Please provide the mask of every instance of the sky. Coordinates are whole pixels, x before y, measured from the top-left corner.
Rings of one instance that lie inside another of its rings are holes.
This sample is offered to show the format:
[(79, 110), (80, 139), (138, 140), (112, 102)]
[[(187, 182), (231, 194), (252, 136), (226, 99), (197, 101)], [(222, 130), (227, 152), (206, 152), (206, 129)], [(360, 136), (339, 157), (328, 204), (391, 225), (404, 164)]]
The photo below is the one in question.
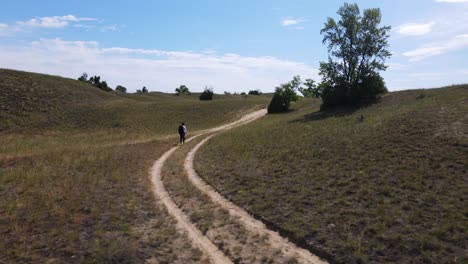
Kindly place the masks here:
[[(336, 12), (345, 1), (275, 0), (200, 0), (196, 1), (170, 0), (163, 1), (135, 0), (129, 1), (47, 0), (35, 1), (16, 0), (3, 2), (0, 11), (0, 67), (62, 76), (76, 79), (85, 71), (89, 76), (98, 75), (112, 87), (123, 84), (131, 93), (145, 86), (151, 91), (173, 92), (181, 84), (187, 85), (192, 92), (201, 91), (207, 86), (213, 86), (215, 93), (247, 91), (257, 89), (270, 93), (277, 86), (290, 80), (295, 75), (320, 81), (318, 70), (320, 61), (326, 60), (328, 55), (320, 31), (328, 17), (338, 18)], [(468, 83), (468, 0), (365, 0), (356, 2), (362, 10), (369, 8), (381, 8), (383, 25), (391, 26), (389, 48), (393, 55), (387, 62), (388, 68), (382, 75), (390, 91), (409, 89), (438, 87), (453, 84)]]

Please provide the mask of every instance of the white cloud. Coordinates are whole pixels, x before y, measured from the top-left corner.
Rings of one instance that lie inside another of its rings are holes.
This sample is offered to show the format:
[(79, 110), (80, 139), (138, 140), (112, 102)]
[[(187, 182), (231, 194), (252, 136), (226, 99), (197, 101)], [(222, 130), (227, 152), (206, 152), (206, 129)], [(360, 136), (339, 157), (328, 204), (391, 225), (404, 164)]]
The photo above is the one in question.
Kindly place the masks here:
[(468, 0), (435, 0), (436, 2), (440, 2), (453, 3), (468, 3)]
[(8, 26), (7, 24), (0, 23), (0, 30), (6, 29)]
[(294, 18), (286, 18), (281, 21), (281, 25), (286, 27), (294, 25), (297, 25), (305, 21), (306, 20)]
[(80, 24), (76, 24), (74, 25), (73, 26), (73, 27), (78, 28), (91, 29), (97, 27), (94, 25), (90, 25)]
[(41, 17), (38, 17), (31, 19), (27, 21), (18, 21), (17, 24), (21, 26), (39, 27), (48, 28), (62, 28), (68, 26), (70, 22), (89, 21), (97, 20), (93, 18), (79, 18), (73, 15), (66, 15), (64, 16)]
[(468, 34), (462, 34), (456, 36), (448, 41), (433, 43), (414, 50), (402, 53), (403, 55), (410, 58), (410, 61), (419, 61), (429, 57), (438, 55), (446, 53), (455, 50), (463, 49), (468, 47)]
[(214, 85), (215, 92), (232, 91), (245, 91), (253, 89), (260, 89), (265, 92), (274, 90), (274, 87), (289, 80), (295, 75), (299, 74), (305, 78), (311, 77), (317, 79), (317, 70), (307, 64), (273, 57), (250, 57), (229, 53), (221, 55), (214, 53), (135, 49), (120, 47), (101, 48), (98, 42), (80, 41), (66, 41), (59, 39), (42, 39), (32, 43), (28, 46), (0, 47), (0, 67), (54, 74), (73, 78), (77, 78), (83, 72), (99, 75), (112, 86), (120, 84), (128, 87), (131, 92), (144, 86), (152, 90), (171, 92), (181, 84), (185, 84), (195, 91), (201, 91), (205, 85)]
[(114, 25), (103, 26), (101, 29), (101, 32), (107, 32), (111, 31), (114, 32), (119, 30), (119, 26), (114, 24)]
[(431, 32), (433, 27), (435, 23), (433, 22), (429, 22), (431, 23), (407, 23), (399, 26), (397, 30), (397, 32), (403, 35), (414, 36), (418, 36), (425, 35)]

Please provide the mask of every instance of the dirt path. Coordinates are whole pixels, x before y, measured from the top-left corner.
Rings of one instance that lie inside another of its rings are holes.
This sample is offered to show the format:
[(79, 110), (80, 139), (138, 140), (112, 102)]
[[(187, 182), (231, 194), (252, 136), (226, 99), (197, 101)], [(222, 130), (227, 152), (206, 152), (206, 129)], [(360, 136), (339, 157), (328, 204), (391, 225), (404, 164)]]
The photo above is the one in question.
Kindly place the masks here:
[[(163, 184), (161, 176), (162, 167), (167, 159), (176, 151), (177, 147), (174, 147), (168, 151), (156, 161), (151, 170), (151, 179), (153, 186), (153, 192), (157, 199), (162, 202), (167, 209), (169, 214), (175, 218), (177, 222), (177, 227), (181, 230), (187, 233), (187, 235), (194, 245), (198, 248), (202, 249), (212, 263), (232, 263), (210, 240), (201, 233), (190, 220), (174, 202), (170, 197)], [(193, 137), (189, 140), (192, 140), (197, 137)]]
[[(285, 255), (292, 256), (301, 263), (326, 263), (306, 250), (298, 247), (281, 236), (276, 232), (270, 230), (261, 222), (250, 216), (246, 211), (225, 199), (210, 186), (205, 183), (197, 174), (193, 168), (193, 159), (197, 150), (213, 136), (213, 134), (196, 145), (189, 153), (184, 161), (184, 166), (188, 174), (189, 180), (201, 191), (207, 195), (217, 204), (222, 208), (226, 209), (231, 215), (236, 217), (248, 230), (262, 234), (268, 237), (270, 244), (275, 248), (282, 251)], [(151, 170), (151, 178), (153, 185), (153, 192), (156, 198), (164, 204), (168, 211), (177, 221), (178, 228), (186, 233), (194, 245), (202, 250), (212, 263), (232, 263), (232, 261), (221, 252), (216, 245), (205, 236), (201, 232), (175, 203), (164, 186), (162, 179), (162, 168), (167, 159), (176, 151), (178, 147), (174, 147), (168, 151), (156, 161)], [(232, 123), (211, 129), (205, 130), (186, 141), (188, 142), (202, 135), (223, 131), (252, 121), (266, 114), (266, 110), (263, 109), (247, 115)]]

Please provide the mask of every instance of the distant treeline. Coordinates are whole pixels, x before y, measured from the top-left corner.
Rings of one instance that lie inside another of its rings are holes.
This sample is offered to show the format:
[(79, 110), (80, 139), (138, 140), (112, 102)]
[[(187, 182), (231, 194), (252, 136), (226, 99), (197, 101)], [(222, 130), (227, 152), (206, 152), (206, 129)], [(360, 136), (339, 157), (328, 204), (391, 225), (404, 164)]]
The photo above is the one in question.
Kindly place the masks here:
[[(106, 81), (101, 81), (101, 77), (99, 76), (93, 76), (88, 79), (88, 75), (87, 73), (83, 73), (78, 79), (80, 81), (86, 82), (104, 91), (108, 92), (114, 90), (110, 87), (109, 87)], [(118, 92), (126, 93), (127, 92), (127, 88), (121, 85), (117, 85), (115, 89), (115, 91), (120, 91)], [(148, 93), (148, 89), (145, 86), (141, 89), (137, 89), (136, 93)]]

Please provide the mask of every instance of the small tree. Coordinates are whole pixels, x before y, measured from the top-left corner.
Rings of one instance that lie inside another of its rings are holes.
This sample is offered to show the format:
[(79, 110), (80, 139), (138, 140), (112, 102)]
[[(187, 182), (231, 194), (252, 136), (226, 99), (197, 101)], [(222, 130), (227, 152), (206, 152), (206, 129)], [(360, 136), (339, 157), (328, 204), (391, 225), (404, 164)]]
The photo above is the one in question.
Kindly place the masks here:
[(213, 99), (214, 91), (213, 93), (213, 88), (211, 87), (205, 87), (205, 90), (200, 94), (199, 99), (202, 100), (211, 100)]
[(126, 87), (120, 85), (116, 85), (118, 86), (114, 89), (117, 91), (124, 93), (126, 93), (127, 89)]
[(286, 112), (290, 110), (290, 103), (298, 100), (298, 96), (297, 98), (296, 90), (300, 87), (301, 81), (299, 76), (295, 76), (290, 82), (280, 85), (280, 87), (276, 87), (275, 92), (271, 101), (268, 107), (268, 113), (279, 113)]
[(88, 75), (86, 72), (82, 74), (78, 79), (79, 81), (88, 82)]
[(141, 91), (143, 93), (148, 93), (148, 89), (144, 86)]
[(321, 87), (317, 85), (316, 84), (314, 80), (310, 79), (306, 79), (304, 83), (303, 83), (305, 87), (302, 87), (302, 86), (298, 88), (299, 92), (301, 92), (304, 97), (308, 98), (313, 97), (317, 98), (320, 97), (321, 93)]
[(381, 22), (381, 14), (380, 9), (376, 8), (370, 9), (365, 9), (362, 16), (361, 15), (358, 5), (345, 3), (337, 12), (341, 19), (337, 22), (332, 18), (328, 18), (321, 32), (324, 36), (323, 43), (327, 45), (329, 55), (328, 62), (320, 62), (320, 75), (322, 76), (321, 95), (324, 107), (339, 105), (352, 105), (369, 102), (376, 100), (379, 95), (387, 91), (383, 78), (379, 75), (379, 71), (386, 70), (385, 60), (392, 55), (388, 50), (388, 32), (391, 30), (389, 26), (378, 27)]
[(250, 95), (260, 95), (263, 93), (258, 89), (254, 90), (251, 90), (247, 93)]
[(185, 94), (189, 95), (192, 93), (190, 92), (188, 87), (184, 85), (180, 85), (179, 87), (175, 89), (176, 95)]
[[(112, 91), (112, 90), (108, 85), (106, 81), (102, 81), (102, 83), (100, 79), (101, 77), (99, 76), (93, 76), (88, 80), (88, 84), (89, 83), (98, 88), (104, 91)], [(84, 80), (85, 77), (86, 76), (82, 76)]]
[(137, 89), (136, 92), (137, 94), (141, 94), (142, 92), (142, 90), (141, 89)]

